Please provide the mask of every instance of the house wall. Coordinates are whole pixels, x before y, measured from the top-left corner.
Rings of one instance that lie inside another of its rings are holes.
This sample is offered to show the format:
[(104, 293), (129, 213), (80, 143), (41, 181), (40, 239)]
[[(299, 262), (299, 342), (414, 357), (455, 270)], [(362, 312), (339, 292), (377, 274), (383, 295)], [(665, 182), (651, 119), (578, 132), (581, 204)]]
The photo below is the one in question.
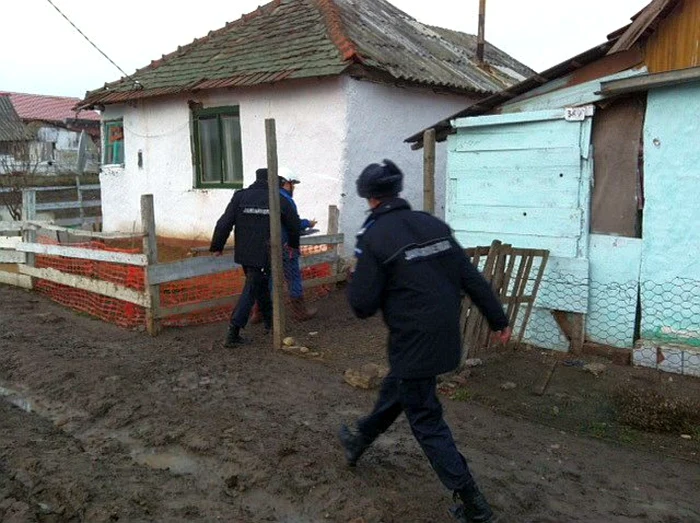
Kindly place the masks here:
[[(105, 120), (124, 118), (125, 166), (104, 166), (101, 174), (104, 228), (110, 231), (128, 231), (140, 228), (139, 203), (141, 194), (154, 193), (158, 233), (168, 237), (206, 241), (234, 191), (223, 189), (193, 189), (194, 172), (191, 148), (189, 99), (210, 107), (240, 104), (245, 185), (253, 182), (255, 169), (266, 165), (264, 119), (276, 118), (279, 163), (289, 167), (301, 176), (303, 182), (296, 188), (295, 197), (301, 217), (318, 219), (317, 229), (327, 230), (328, 205), (338, 205), (341, 211), (340, 229), (347, 235), (349, 247), (365, 216), (366, 203), (356, 195), (355, 180), (366, 164), (392, 158), (406, 173), (405, 196), (419, 209), (423, 204), (422, 153), (413, 151), (402, 141), (411, 131), (427, 126), (439, 115), (451, 114), (474, 100), (464, 96), (437, 94), (429, 90), (400, 88), (343, 78), (281, 84), (242, 90), (200, 93), (196, 96), (147, 101), (130, 105), (108, 106), (103, 116)], [(443, 144), (438, 145), (436, 172), (436, 213), (444, 216), (445, 172), (446, 157)], [(143, 156), (143, 169), (137, 167), (138, 150)]]
[[(158, 235), (191, 240), (208, 241), (216, 222), (233, 194), (233, 189), (193, 189), (194, 171), (191, 147), (189, 100), (197, 101), (205, 107), (239, 105), (241, 113), (242, 150), (245, 186), (254, 181), (256, 169), (267, 165), (264, 119), (276, 118), (279, 163), (290, 167), (304, 178), (295, 194), (302, 215), (319, 220), (319, 229), (326, 230), (329, 204), (340, 205), (346, 146), (346, 129), (347, 101), (341, 79), (326, 79), (234, 90), (225, 90), (200, 93), (195, 96), (146, 101), (132, 105), (108, 106), (103, 119), (124, 118), (125, 166), (104, 166), (101, 175), (104, 229), (110, 231), (128, 231), (140, 228), (139, 202), (141, 194), (153, 193)], [(138, 150), (142, 150), (143, 168), (139, 169), (137, 162)]]
[[(407, 199), (415, 209), (423, 209), (423, 152), (411, 150), (404, 140), (406, 136), (433, 123), (436, 118), (455, 113), (465, 106), (475, 102), (478, 98), (461, 95), (439, 94), (427, 89), (402, 88), (346, 78), (345, 87), (348, 100), (347, 174), (343, 188), (343, 209), (341, 215), (341, 229), (348, 234), (348, 244), (354, 243), (354, 235), (366, 218), (367, 204), (357, 196), (355, 182), (362, 170), (371, 163), (377, 163), (386, 158), (395, 162), (405, 174), (403, 197)], [(436, 144), (435, 214), (444, 218), (446, 177), (446, 142)]]
[(646, 339), (680, 341), (700, 346), (700, 264), (697, 259), (700, 248), (700, 228), (696, 225), (700, 216), (697, 200), (700, 189), (700, 150), (697, 146), (700, 133), (700, 82), (649, 91), (644, 132), (645, 157), (644, 162), (644, 181), (645, 203), (643, 225), (643, 241), (641, 275), (642, 337)]

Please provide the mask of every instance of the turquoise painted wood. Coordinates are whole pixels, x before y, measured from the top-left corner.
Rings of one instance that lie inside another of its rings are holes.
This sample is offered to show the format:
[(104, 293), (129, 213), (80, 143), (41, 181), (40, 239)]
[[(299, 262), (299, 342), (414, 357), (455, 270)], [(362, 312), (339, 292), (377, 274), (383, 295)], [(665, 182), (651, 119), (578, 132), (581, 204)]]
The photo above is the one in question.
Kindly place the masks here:
[(641, 335), (646, 339), (685, 343), (700, 346), (700, 207), (698, 200), (700, 193), (700, 82), (649, 91), (644, 131), (645, 157), (644, 163), (645, 197), (641, 275)]
[(565, 311), (585, 314), (588, 310), (589, 304), (589, 260), (581, 258), (550, 257), (542, 281), (535, 304), (538, 307), (543, 309)]
[(590, 282), (589, 307), (586, 320), (586, 335), (590, 341), (622, 348), (632, 348), (634, 344), (642, 247), (642, 239), (592, 234), (590, 238)]
[(560, 83), (556, 84), (550, 83), (540, 89), (550, 89), (553, 85), (561, 88), (534, 96), (532, 92), (527, 93), (527, 99), (517, 98), (504, 105), (503, 113), (532, 112), (546, 110), (555, 110), (559, 108), (590, 104), (601, 100), (605, 97), (599, 94), (602, 82), (627, 78), (646, 74), (646, 67), (637, 69), (632, 69), (566, 88)]

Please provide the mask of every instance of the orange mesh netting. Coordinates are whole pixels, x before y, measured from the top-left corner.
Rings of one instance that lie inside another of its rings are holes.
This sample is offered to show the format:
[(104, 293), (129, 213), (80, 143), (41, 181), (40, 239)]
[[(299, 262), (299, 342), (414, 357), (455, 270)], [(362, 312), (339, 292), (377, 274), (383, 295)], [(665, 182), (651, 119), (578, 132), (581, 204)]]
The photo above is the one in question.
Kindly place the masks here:
[[(164, 309), (220, 300), (218, 304), (209, 309), (170, 316), (163, 320), (164, 326), (187, 326), (226, 321), (229, 317), (245, 283), (245, 277), (241, 268), (237, 268), (230, 271), (168, 283), (160, 285), (160, 306)], [(143, 327), (146, 320), (146, 310), (139, 305), (40, 279), (35, 280), (35, 289), (55, 301), (71, 309), (92, 315), (104, 321), (128, 328)], [(145, 282), (145, 268), (106, 262), (45, 255), (36, 255), (36, 268), (51, 268), (65, 273), (113, 283), (143, 293)], [(332, 276), (332, 266), (326, 263), (302, 269), (303, 280), (317, 279)], [(93, 241), (70, 246), (82, 248), (134, 254), (141, 253), (141, 249), (130, 249), (109, 247), (103, 242)], [(330, 293), (329, 286), (319, 286), (304, 291), (308, 300), (315, 300)], [(302, 247), (302, 257), (329, 251), (329, 245)], [(57, 243), (42, 237), (42, 243)]]

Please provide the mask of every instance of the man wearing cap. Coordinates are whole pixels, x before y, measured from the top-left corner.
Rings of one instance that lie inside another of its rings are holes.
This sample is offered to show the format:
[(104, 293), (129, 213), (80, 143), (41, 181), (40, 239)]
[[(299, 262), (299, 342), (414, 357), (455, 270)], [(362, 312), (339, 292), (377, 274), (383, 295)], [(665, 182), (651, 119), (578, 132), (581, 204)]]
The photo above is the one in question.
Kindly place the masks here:
[(357, 179), (357, 193), (368, 201), (371, 212), (357, 236), (356, 268), (349, 286), (349, 302), (357, 317), (368, 318), (381, 309), (389, 331), (388, 353), (390, 372), (383, 382), (376, 405), (371, 413), (357, 422), (355, 431), (343, 424), (339, 434), (349, 466), (353, 466), (375, 439), (388, 429), (401, 413), (405, 413), (414, 435), (441, 481), (461, 502), (452, 508), (452, 513), (461, 523), (490, 521), (493, 513), (471, 474), (466, 461), (456, 446), (449, 428), (443, 417), (442, 408), (436, 393), (436, 376), (457, 369), (461, 358), (460, 309), (462, 294), (466, 293), (488, 321), (497, 341), (507, 344), (511, 333), (503, 308), (487, 281), (470, 262), (444, 222), (426, 213), (412, 211), (408, 203), (399, 197), (403, 184), (403, 173), (392, 161), (384, 160), (383, 164), (370, 164)]
[[(304, 301), (301, 272), (299, 262), (299, 247), (295, 248), (290, 245), (288, 232), (283, 226), (282, 231), (283, 255), (283, 268), (288, 287), (294, 318), (298, 321), (306, 321), (316, 316), (317, 308), (308, 308)], [(280, 192), (281, 200), (286, 200), (296, 211), (297, 207), (293, 197), (295, 186), (300, 183), (299, 177), (288, 168), (282, 166), (279, 170)], [(316, 226), (316, 220), (300, 219), (301, 232)]]
[[(245, 286), (231, 318), (225, 346), (232, 347), (244, 341), (240, 335), (240, 330), (246, 327), (253, 306), (257, 302), (267, 330), (272, 327), (272, 304), (270, 294), (270, 222), (268, 172), (266, 168), (256, 170), (256, 181), (247, 188), (236, 191), (225, 211), (216, 224), (211, 243), (210, 251), (220, 256), (231, 232), (235, 226), (234, 260), (242, 266), (246, 279)], [(300, 226), (298, 215), (295, 208), (286, 199), (280, 199), (280, 208), (282, 224), (287, 233), (287, 239), (289, 247), (299, 249)]]

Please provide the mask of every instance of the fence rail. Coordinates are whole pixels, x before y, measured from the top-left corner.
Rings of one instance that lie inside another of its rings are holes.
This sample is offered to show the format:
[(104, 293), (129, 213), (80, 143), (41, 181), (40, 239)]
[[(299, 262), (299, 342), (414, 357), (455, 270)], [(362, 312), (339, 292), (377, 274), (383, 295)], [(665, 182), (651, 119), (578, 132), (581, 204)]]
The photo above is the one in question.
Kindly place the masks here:
[[(169, 290), (162, 290), (160, 286), (171, 286), (183, 281), (229, 272), (240, 268), (232, 255), (216, 256), (196, 256), (175, 262), (159, 263), (155, 233), (155, 221), (151, 195), (145, 195), (142, 199), (143, 232), (131, 233), (108, 233), (71, 229), (50, 221), (36, 220), (36, 211), (49, 205), (35, 204), (36, 193), (32, 191), (24, 193), (23, 222), (0, 222), (0, 264), (16, 264), (17, 272), (0, 271), (0, 283), (32, 288), (36, 280), (64, 286), (145, 308), (147, 329), (152, 334), (158, 334), (162, 321), (172, 317), (235, 305), (237, 296), (228, 296), (185, 303), (161, 305), (161, 290), (167, 298)], [(346, 276), (338, 271), (340, 259), (338, 248), (344, 241), (344, 236), (335, 230), (329, 234), (303, 237), (302, 245), (309, 247), (329, 246), (327, 251), (300, 257), (301, 269), (326, 264), (333, 266), (331, 275), (303, 281), (304, 288), (333, 284), (344, 280)], [(66, 260), (66, 265), (95, 262), (98, 267), (117, 266), (133, 267), (141, 282), (137, 289), (124, 284), (105, 280), (92, 273), (74, 273), (52, 267), (36, 267), (35, 256), (53, 260)], [(142, 239), (144, 253), (132, 253), (96, 248), (91, 244), (84, 246), (61, 245), (36, 242), (38, 231), (60, 232), (73, 236), (86, 238), (90, 241), (99, 240)], [(193, 251), (203, 252), (202, 248)]]

